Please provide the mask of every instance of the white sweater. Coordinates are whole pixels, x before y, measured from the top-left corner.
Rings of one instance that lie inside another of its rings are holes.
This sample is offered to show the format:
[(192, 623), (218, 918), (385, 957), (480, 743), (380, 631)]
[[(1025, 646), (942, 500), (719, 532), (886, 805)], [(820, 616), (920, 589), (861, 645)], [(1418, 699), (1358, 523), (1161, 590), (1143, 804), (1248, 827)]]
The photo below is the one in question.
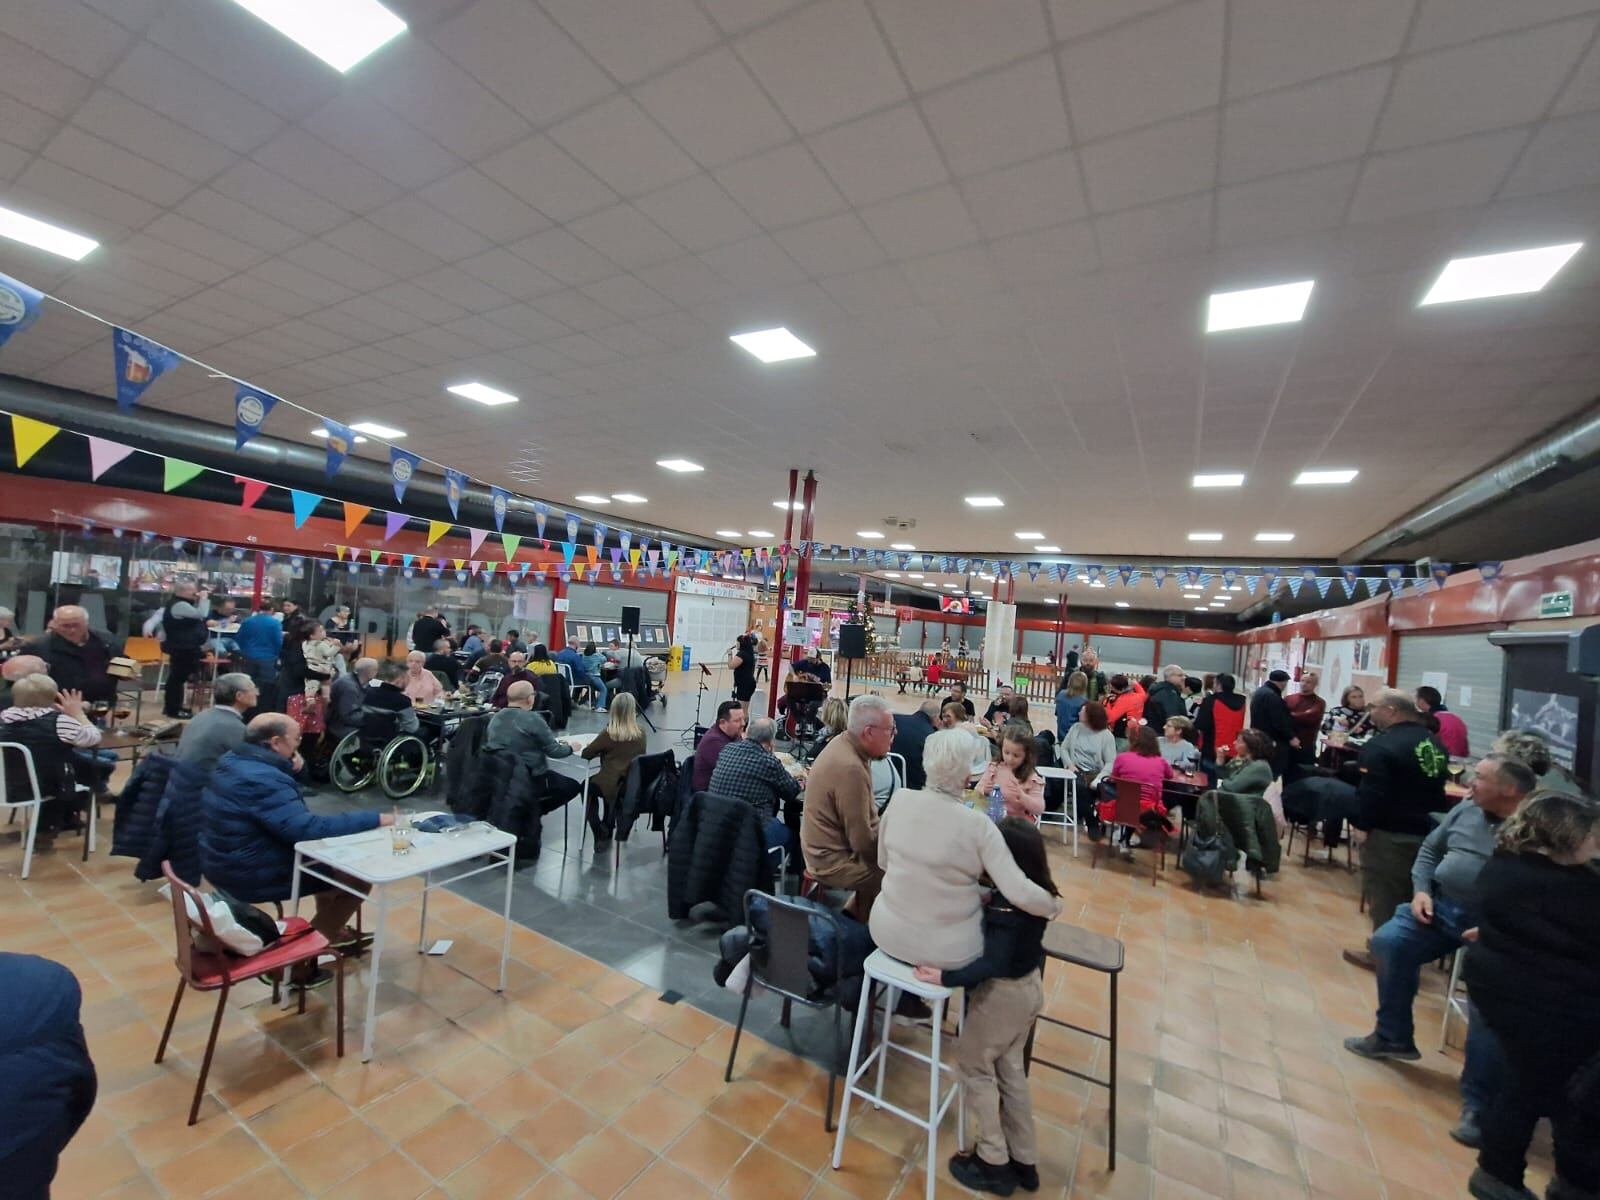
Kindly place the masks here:
[(996, 825), (982, 812), (968, 808), (959, 798), (930, 790), (900, 789), (895, 793), (879, 824), (878, 863), (885, 873), (881, 894), (872, 907), (868, 925), (878, 947), (897, 959), (914, 964), (948, 968), (966, 965), (982, 953), (982, 897), (979, 880), (985, 873), (1013, 905), (1035, 915), (1053, 919), (1061, 910), (1061, 902), (1027, 878), (1018, 868)]

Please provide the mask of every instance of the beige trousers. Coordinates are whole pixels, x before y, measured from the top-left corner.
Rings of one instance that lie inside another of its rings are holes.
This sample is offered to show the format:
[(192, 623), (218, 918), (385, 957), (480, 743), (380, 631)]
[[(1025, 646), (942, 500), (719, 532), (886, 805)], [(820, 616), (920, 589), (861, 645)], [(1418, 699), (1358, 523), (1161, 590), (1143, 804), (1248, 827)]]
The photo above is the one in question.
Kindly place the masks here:
[(956, 1068), (965, 1092), (966, 1109), (976, 1134), (975, 1149), (980, 1158), (991, 1165), (1004, 1165), (1010, 1158), (1027, 1165), (1036, 1165), (1038, 1154), (1028, 1081), (1024, 1073), (1023, 1052), (1029, 1033), (1043, 1005), (1042, 981), (1038, 971), (1019, 979), (993, 979), (982, 984), (968, 995), (965, 1022), (956, 1050)]

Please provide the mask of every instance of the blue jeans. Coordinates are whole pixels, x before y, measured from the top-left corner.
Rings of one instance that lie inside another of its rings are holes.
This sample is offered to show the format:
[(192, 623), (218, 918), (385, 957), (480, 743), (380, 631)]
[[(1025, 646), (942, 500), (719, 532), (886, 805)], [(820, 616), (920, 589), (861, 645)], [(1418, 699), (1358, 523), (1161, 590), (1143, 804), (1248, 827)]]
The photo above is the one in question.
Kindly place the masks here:
[(591, 686), (593, 699), (596, 707), (603, 708), (608, 707), (610, 694), (607, 684), (603, 681), (596, 677), (590, 677), (586, 682)]
[(773, 818), (764, 821), (763, 832), (765, 845), (768, 850), (779, 849), (792, 850), (793, 844), (793, 836), (786, 823), (782, 819)]
[[(1433, 922), (1426, 926), (1416, 920), (1409, 903), (1397, 906), (1394, 916), (1377, 930), (1371, 942), (1378, 982), (1377, 1035), (1386, 1042), (1414, 1045), (1413, 1005), (1423, 964), (1456, 952), (1463, 944), (1460, 934), (1477, 923), (1474, 916), (1442, 897), (1435, 897)], [(1487, 1024), (1470, 1011), (1461, 1086), (1464, 1107), (1482, 1112), (1502, 1083), (1505, 1069), (1503, 1054)]]

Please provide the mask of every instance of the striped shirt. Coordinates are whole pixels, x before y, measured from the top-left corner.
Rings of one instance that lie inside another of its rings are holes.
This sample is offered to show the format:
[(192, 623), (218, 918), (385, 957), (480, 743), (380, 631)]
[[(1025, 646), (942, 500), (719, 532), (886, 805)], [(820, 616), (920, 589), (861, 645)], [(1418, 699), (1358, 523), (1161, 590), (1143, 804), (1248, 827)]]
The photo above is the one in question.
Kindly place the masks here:
[(57, 717), (57, 737), (65, 744), (78, 747), (93, 747), (101, 741), (101, 731), (96, 727), (51, 707), (34, 707), (20, 708), (14, 707), (0, 711), (0, 723), (16, 723), (55, 713)]

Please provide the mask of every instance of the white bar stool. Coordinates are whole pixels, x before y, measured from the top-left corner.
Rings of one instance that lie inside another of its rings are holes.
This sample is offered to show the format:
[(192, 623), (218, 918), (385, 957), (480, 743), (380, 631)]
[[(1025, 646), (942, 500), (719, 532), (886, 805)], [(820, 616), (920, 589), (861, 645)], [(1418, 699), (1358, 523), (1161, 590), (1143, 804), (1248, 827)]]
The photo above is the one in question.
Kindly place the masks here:
[[(937, 1130), (953, 1099), (958, 1109), (958, 1148), (964, 1139), (964, 1108), (960, 1084), (953, 1067), (940, 1061), (944, 1012), (954, 990), (917, 981), (911, 966), (876, 949), (866, 961), (863, 996), (858, 1006), (832, 1162), (834, 1170), (841, 1165), (852, 1096), (858, 1096), (927, 1131), (926, 1200), (933, 1200), (938, 1173), (937, 1154)], [(929, 1065), (928, 1108), (924, 1117), (898, 1107), (883, 1097), (885, 1068), (890, 1048)], [(901, 993), (912, 994), (926, 1001), (932, 1009), (931, 1055), (892, 1042), (893, 1015)], [(863, 1061), (860, 1057), (864, 1030), (873, 1017), (872, 988), (879, 983), (887, 988), (882, 1036)], [(875, 1086), (870, 1090), (858, 1085), (858, 1080), (872, 1068), (876, 1059)], [(940, 1071), (951, 1074), (950, 1088), (940, 1096)]]

